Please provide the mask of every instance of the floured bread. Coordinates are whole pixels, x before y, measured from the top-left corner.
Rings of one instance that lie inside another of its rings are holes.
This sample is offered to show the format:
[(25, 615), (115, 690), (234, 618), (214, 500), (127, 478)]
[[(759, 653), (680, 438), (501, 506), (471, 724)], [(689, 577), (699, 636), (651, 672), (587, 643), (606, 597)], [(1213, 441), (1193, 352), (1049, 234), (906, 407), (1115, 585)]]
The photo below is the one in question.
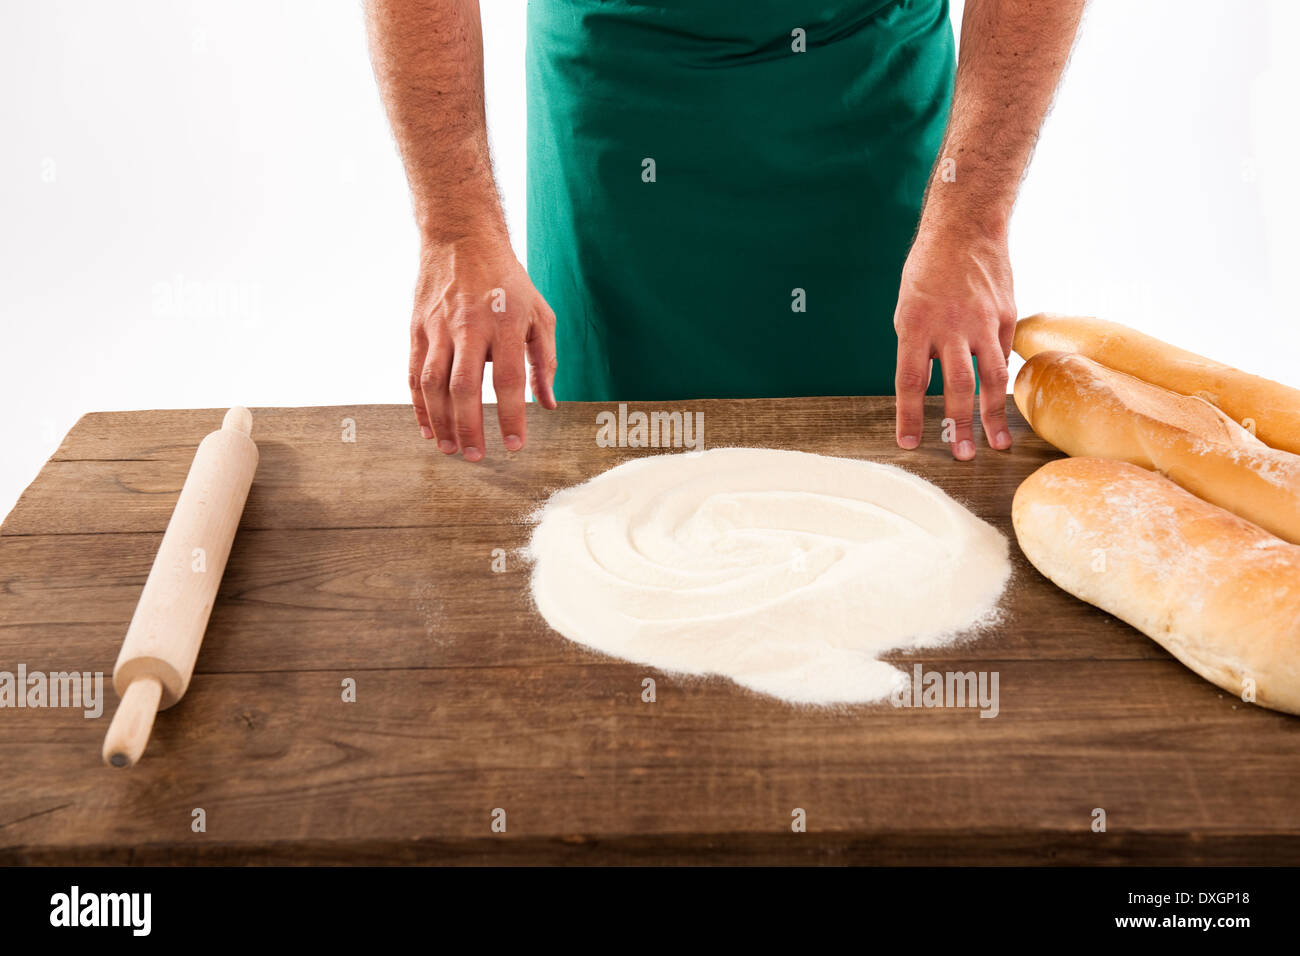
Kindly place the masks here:
[(1217, 408), (1198, 398), (1181, 395), (1102, 365), (1080, 354), (1042, 351), (1028, 361), (1017, 376), (1014, 393), (1017, 406), (1036, 433), (1069, 455), (1118, 459), (1158, 471), (1205, 500), (1238, 514), (1292, 543), (1300, 543), (1300, 456), (1268, 447)]
[(1273, 709), (1300, 714), (1300, 547), (1287, 543), (1239, 517), (1195, 497), (1159, 475), (1125, 462), (1092, 458), (1054, 460), (1023, 481), (1013, 500), (1012, 521), (1021, 549), (1036, 568), (1064, 590), (1117, 616), (1153, 639), (1193, 671), (1232, 694)]

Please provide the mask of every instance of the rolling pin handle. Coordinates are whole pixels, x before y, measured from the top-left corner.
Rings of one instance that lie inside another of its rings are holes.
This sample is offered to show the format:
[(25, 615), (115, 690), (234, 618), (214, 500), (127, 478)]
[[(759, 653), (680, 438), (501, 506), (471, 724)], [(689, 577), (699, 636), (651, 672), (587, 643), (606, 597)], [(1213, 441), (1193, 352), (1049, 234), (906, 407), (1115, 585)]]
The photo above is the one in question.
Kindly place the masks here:
[(133, 766), (141, 756), (147, 744), (162, 695), (162, 684), (156, 677), (142, 676), (131, 682), (124, 693), (108, 730), (103, 749), (103, 758), (106, 764), (120, 768)]
[(244, 406), (234, 406), (228, 410), (223, 419), (222, 428), (228, 430), (234, 430), (246, 435), (251, 435), (252, 421), (251, 412)]

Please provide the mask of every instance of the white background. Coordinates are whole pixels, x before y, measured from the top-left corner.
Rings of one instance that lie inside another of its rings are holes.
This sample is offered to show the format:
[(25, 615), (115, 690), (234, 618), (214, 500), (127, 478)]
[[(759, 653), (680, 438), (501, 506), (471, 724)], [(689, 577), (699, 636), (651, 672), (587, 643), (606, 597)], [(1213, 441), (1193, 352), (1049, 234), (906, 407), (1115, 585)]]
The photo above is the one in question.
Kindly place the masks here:
[[(355, 0), (5, 0), (0, 15), (0, 396), (3, 414), (0, 515), (7, 511), (67, 430), (86, 410), (406, 402), (405, 355), (416, 244), (404, 178), (370, 72), (360, 6)], [(1043, 310), (1101, 315), (1258, 373), (1299, 385), (1300, 323), (1288, 279), (1300, 257), (1295, 100), (1300, 93), (1300, 3), (1278, 0), (1095, 0), (1024, 189), (1013, 225), (1012, 249), (1020, 314)], [(483, 0), (490, 132), (508, 218), (522, 259), (524, 255), (524, 0)]]

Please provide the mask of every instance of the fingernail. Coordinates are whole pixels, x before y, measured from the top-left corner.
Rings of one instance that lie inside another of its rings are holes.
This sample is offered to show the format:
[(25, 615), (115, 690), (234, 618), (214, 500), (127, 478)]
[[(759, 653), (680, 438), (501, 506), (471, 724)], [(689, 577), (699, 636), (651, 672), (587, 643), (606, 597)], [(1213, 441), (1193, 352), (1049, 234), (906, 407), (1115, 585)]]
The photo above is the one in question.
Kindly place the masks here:
[(1011, 446), (1011, 437), (1007, 431), (1003, 430), (998, 433), (997, 438), (997, 447), (1000, 449), (1005, 449)]
[(475, 447), (471, 446), (464, 449), (464, 456), (466, 460), (473, 462), (477, 461), (482, 458), (482, 452)]
[(956, 457), (963, 460), (971, 459), (974, 455), (975, 449), (972, 441), (964, 439), (956, 445)]
[(420, 430), (423, 438), (427, 440), (433, 438), (433, 433), (430, 427), (425, 426), (421, 426)]
[(516, 451), (520, 449), (523, 443), (521, 438), (517, 435), (511, 434), (512, 435), (507, 435), (504, 441), (507, 449), (511, 451)]
[(439, 449), (446, 454), (454, 454), (457, 449), (456, 443), (448, 439), (444, 439), (439, 442)]
[(914, 435), (904, 435), (899, 440), (899, 444), (905, 449), (911, 450), (919, 446), (919, 438)]

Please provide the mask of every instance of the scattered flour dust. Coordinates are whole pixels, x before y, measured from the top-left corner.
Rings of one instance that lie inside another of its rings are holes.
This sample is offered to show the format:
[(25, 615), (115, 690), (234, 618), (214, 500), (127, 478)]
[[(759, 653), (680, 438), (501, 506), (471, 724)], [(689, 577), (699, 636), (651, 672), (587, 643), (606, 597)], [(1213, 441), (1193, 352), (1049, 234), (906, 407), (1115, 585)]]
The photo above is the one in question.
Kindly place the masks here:
[(932, 646), (992, 622), (1010, 571), (1006, 538), (932, 484), (901, 469), (879, 463), (770, 449), (722, 448), (699, 452), (648, 456), (623, 463), (583, 484), (555, 493), (538, 513), (529, 548), (533, 598), (546, 621), (566, 638), (601, 652), (674, 673), (724, 676), (757, 692), (800, 703), (826, 705), (877, 701), (908, 685), (906, 674), (875, 656), (888, 650)]

